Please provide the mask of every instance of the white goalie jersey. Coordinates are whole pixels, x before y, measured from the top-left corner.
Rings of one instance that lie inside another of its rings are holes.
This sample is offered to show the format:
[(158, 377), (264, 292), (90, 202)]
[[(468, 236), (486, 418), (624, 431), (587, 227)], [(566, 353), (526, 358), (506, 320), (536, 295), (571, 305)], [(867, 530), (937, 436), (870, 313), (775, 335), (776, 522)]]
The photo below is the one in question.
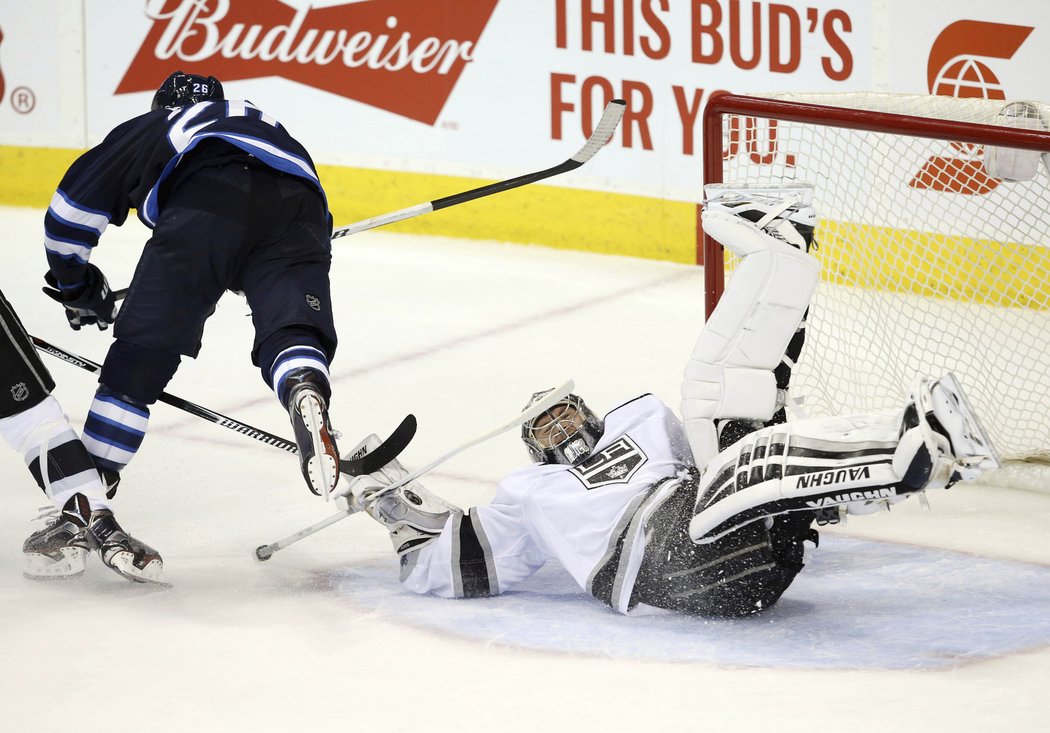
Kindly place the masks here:
[(449, 597), (475, 597), (501, 594), (532, 575), (550, 559), (557, 559), (584, 590), (625, 613), (645, 541), (640, 521), (635, 520), (646, 515), (645, 508), (657, 485), (693, 464), (680, 421), (666, 405), (652, 395), (643, 395), (611, 411), (604, 419), (604, 432), (592, 455), (578, 466), (534, 464), (509, 474), (498, 486), (493, 503), (451, 514), (437, 540), (402, 558), (401, 582), (411, 591)]

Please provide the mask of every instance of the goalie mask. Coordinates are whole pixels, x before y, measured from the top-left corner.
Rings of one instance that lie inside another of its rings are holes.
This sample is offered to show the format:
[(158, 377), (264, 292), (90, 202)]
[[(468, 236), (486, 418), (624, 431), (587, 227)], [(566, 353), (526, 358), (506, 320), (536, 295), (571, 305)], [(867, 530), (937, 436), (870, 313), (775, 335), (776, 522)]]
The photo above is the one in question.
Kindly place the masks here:
[(210, 100), (224, 100), (224, 93), (221, 83), (213, 76), (206, 77), (177, 71), (168, 76), (156, 92), (151, 103), (151, 109), (182, 107)]
[[(604, 430), (603, 421), (589, 409), (579, 396), (570, 394), (549, 409), (525, 423), (522, 428), (522, 438), (528, 449), (532, 460), (537, 463), (575, 465), (587, 458), (595, 448)], [(553, 391), (548, 389), (534, 394), (527, 405), (526, 409)]]

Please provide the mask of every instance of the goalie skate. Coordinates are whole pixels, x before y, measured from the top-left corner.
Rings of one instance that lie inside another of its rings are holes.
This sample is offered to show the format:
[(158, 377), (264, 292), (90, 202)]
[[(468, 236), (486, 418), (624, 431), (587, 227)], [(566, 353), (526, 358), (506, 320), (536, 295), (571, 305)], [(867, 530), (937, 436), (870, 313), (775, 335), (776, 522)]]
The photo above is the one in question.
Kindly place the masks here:
[[(958, 481), (975, 479), (986, 471), (1002, 467), (989, 435), (980, 422), (956, 377), (950, 372), (938, 379), (919, 378), (911, 390), (911, 402), (905, 410), (901, 443), (894, 464), (906, 485), (919, 491), (931, 488), (948, 488)], [(907, 454), (909, 443), (916, 443), (914, 457)]]
[(768, 189), (728, 188), (718, 185), (707, 185), (705, 189), (705, 198), (703, 218), (705, 232), (728, 248), (732, 249), (740, 235), (722, 231), (745, 222), (754, 235), (765, 235), (806, 252), (815, 248), (814, 233), (817, 221), (816, 211), (810, 204), (813, 192), (812, 187), (801, 187), (793, 189)]
[(31, 534), (22, 547), (25, 560), (23, 575), (31, 579), (47, 579), (70, 578), (81, 575), (86, 567), (86, 559), (93, 546), (87, 528), (90, 511), (87, 499), (83, 494), (76, 493), (68, 500), (61, 511), (51, 519), (46, 527)]

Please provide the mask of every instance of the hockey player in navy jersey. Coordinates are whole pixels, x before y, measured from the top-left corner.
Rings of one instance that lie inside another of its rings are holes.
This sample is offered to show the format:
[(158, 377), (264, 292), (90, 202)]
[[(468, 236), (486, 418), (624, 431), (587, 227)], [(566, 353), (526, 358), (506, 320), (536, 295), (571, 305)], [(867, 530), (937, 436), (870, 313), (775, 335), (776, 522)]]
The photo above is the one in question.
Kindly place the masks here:
[[(63, 177), (45, 216), (45, 243), (48, 265), (46, 293), (64, 306), (72, 329), (93, 324), (102, 329), (115, 322), (114, 339), (102, 368), (99, 387), (85, 423), (84, 442), (109, 483), (114, 484), (143, 441), (152, 405), (178, 368), (182, 356), (197, 356), (205, 323), (225, 290), (243, 293), (251, 310), (255, 336), (251, 358), (290, 416), (307, 485), (317, 495), (328, 495), (339, 479), (338, 452), (328, 413), (331, 391), (328, 372), (337, 344), (330, 299), (331, 221), (325, 195), (310, 155), (278, 121), (248, 101), (225, 99), (221, 83), (212, 77), (175, 72), (156, 91), (151, 110), (114, 128), (103, 141), (76, 160)], [(151, 231), (118, 315), (116, 298), (103, 274), (89, 259), (107, 226), (123, 224), (131, 208)]]
[[(797, 198), (740, 197), (727, 194), (706, 204), (704, 230), (743, 259), (696, 343), (683, 382), (682, 421), (654, 395), (640, 395), (599, 418), (577, 395), (571, 395), (523, 426), (522, 436), (534, 463), (503, 478), (491, 503), (461, 511), (414, 482), (393, 491), (383, 490), (408, 473), (398, 462), (349, 483), (350, 502), (386, 526), (401, 560), (401, 583), (412, 591), (448, 597), (494, 596), (513, 587), (555, 558), (585, 591), (622, 614), (663, 609), (716, 617), (742, 617), (773, 606), (803, 566), (804, 541), (818, 539), (812, 523), (834, 521), (843, 513), (865, 514), (929, 489), (943, 488), (998, 465), (994, 453), (953, 376), (916, 380), (903, 410), (835, 418), (784, 421), (782, 412), (790, 366), (798, 356), (804, 319), (820, 268), (808, 251), (815, 222), (814, 210)], [(372, 449), (379, 441), (371, 435), (360, 448)]]
[(48, 519), (47, 526), (32, 533), (23, 545), (25, 577), (36, 579), (69, 578), (84, 573), (88, 555), (95, 549), (104, 564), (130, 580), (141, 582), (158, 580), (162, 569), (162, 560), (156, 551), (125, 532), (115, 519), (107, 492), (97, 468), (52, 392), (55, 385), (10, 303), (0, 294), (0, 435), (13, 449), (22, 454), (32, 477), (54, 504), (54, 509), (42, 515)]

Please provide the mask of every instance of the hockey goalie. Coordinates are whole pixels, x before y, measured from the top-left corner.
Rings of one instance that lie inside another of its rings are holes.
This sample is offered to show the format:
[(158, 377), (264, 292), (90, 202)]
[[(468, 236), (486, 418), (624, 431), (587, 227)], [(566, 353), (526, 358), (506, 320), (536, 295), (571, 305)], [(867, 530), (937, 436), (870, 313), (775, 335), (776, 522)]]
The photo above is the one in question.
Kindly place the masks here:
[[(492, 596), (512, 589), (553, 558), (592, 596), (623, 614), (662, 609), (715, 617), (742, 617), (772, 607), (803, 568), (804, 541), (818, 539), (813, 525), (834, 521), (843, 513), (864, 514), (929, 490), (944, 489), (999, 464), (991, 445), (953, 375), (917, 378), (898, 411), (786, 422), (785, 405), (792, 365), (799, 358), (805, 335), (805, 316), (819, 277), (819, 263), (809, 252), (817, 217), (804, 192), (718, 192), (709, 196), (702, 215), (705, 231), (742, 259), (720, 303), (701, 332), (684, 373), (680, 417), (652, 394), (637, 396), (599, 417), (579, 396), (571, 394), (523, 426), (521, 435), (533, 463), (504, 477), (491, 503), (462, 510), (423, 488), (417, 480), (390, 491), (383, 490), (409, 474), (399, 462), (349, 484), (350, 501), (385, 526), (400, 557), (402, 585), (411, 591), (449, 597)], [(372, 436), (354, 451), (370, 449), (378, 441)]]

